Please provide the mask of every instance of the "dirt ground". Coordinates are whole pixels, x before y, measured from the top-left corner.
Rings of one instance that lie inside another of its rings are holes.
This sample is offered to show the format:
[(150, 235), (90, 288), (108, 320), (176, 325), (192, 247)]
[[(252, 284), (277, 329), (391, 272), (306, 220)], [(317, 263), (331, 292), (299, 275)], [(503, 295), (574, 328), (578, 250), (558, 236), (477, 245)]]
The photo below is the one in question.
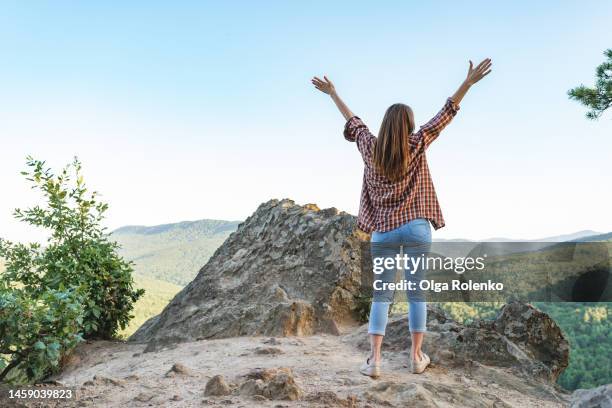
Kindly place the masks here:
[[(258, 337), (244, 337), (183, 343), (156, 352), (144, 353), (145, 345), (116, 342), (88, 342), (79, 346), (62, 372), (53, 379), (58, 383), (76, 389), (77, 399), (72, 401), (32, 403), (25, 406), (74, 407), (195, 407), (209, 406), (238, 407), (309, 407), (313, 406), (342, 407), (408, 406), (423, 407), (562, 407), (567, 405), (567, 398), (530, 385), (528, 381), (510, 375), (501, 369), (492, 367), (476, 370), (464, 370), (433, 365), (422, 375), (411, 374), (408, 368), (408, 356), (405, 352), (385, 354), (382, 377), (375, 380), (359, 374), (358, 369), (365, 357), (364, 353), (348, 342), (346, 338), (328, 335), (307, 337), (272, 338)], [(254, 369), (290, 367), (297, 387), (302, 390), (298, 400), (273, 400), (260, 395), (254, 396), (245, 395), (240, 389), (248, 373)], [(217, 396), (205, 396), (206, 383), (215, 375), (221, 375), (227, 384), (229, 395)], [(170, 370), (176, 364), (179, 369)]]

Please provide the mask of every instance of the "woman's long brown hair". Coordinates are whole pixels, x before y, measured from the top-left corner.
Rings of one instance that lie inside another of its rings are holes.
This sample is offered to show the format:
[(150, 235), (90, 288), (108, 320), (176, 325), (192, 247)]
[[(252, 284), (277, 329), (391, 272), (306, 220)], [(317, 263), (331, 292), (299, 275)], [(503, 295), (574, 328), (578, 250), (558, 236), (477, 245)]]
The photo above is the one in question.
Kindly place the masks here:
[(390, 106), (387, 110), (383, 119), (374, 149), (373, 160), (374, 165), (378, 172), (388, 179), (394, 182), (399, 180), (405, 175), (408, 166), (410, 162), (411, 154), (409, 139), (414, 130), (414, 118), (412, 110), (408, 105), (398, 103)]

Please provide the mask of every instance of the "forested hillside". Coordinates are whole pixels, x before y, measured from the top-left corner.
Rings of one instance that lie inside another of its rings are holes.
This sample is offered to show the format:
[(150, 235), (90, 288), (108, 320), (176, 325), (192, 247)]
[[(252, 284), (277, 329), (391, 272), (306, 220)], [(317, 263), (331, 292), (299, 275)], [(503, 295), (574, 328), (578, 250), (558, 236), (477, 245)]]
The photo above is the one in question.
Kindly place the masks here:
[(569, 340), (570, 344), (570, 365), (559, 379), (558, 383), (565, 388), (572, 390), (579, 388), (590, 388), (612, 382), (612, 315), (612, 303), (586, 303), (582, 304), (570, 303), (539, 303), (535, 305), (550, 315), (559, 325)]
[(140, 226), (127, 226), (118, 229), (111, 233), (112, 239), (121, 245), (120, 254), (135, 263), (134, 267), (136, 274), (184, 286), (192, 280), (200, 269), (208, 260), (213, 253), (229, 235), (237, 228), (240, 221), (204, 220), (185, 222), (148, 227)]
[(127, 338), (148, 319), (159, 314), (170, 301), (182, 288), (181, 286), (161, 280), (147, 277), (139, 274), (134, 274), (135, 287), (145, 289), (145, 293), (135, 304), (133, 313), (134, 317), (126, 328), (119, 333), (122, 338)]

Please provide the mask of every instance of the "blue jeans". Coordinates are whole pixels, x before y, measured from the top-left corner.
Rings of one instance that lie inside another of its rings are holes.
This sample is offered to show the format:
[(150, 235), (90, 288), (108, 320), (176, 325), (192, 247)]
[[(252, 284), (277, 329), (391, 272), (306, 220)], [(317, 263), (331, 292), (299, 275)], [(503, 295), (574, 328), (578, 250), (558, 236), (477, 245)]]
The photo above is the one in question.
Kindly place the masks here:
[[(393, 230), (385, 232), (373, 232), (371, 239), (371, 252), (373, 260), (378, 258), (393, 257), (405, 254), (409, 257), (421, 257), (429, 252), (431, 243), (431, 228), (428, 220), (419, 217)], [(389, 307), (393, 297), (393, 293), (388, 291), (380, 291), (376, 290), (373, 299), (370, 312), (368, 334), (384, 335), (388, 319)], [(425, 332), (427, 312), (424, 296), (418, 292), (411, 292), (411, 296), (406, 292), (409, 304), (409, 332)], [(412, 273), (407, 268), (404, 272), (406, 281), (415, 282), (417, 287), (420, 280), (424, 278), (425, 268), (419, 267)], [(392, 268), (387, 268), (379, 275), (375, 275), (373, 279), (385, 282), (395, 282), (396, 270), (395, 264)]]

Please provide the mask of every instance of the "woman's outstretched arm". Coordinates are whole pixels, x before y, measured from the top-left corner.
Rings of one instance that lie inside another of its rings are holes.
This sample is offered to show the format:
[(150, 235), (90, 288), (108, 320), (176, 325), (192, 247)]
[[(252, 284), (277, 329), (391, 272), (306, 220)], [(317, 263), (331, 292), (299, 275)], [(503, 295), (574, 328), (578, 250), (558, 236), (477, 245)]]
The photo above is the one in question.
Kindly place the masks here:
[(314, 77), (311, 82), (315, 87), (317, 89), (324, 93), (328, 94), (332, 99), (346, 120), (348, 120), (352, 117), (355, 116), (338, 95), (332, 82), (324, 75), (324, 81), (317, 77)]
[(490, 57), (481, 62), (474, 68), (471, 59), (469, 62), (469, 69), (466, 78), (451, 98), (456, 105), (459, 105), (461, 101), (469, 89), (473, 85), (479, 81), (491, 72), (492, 63)]
[(459, 104), (469, 89), (473, 85), (491, 72), (492, 61), (488, 58), (480, 62), (475, 69), (471, 60), (466, 78), (457, 90), (446, 102), (442, 109), (428, 122), (419, 129), (411, 138), (411, 143), (415, 146), (422, 142), (425, 149), (438, 137), (441, 132), (451, 121), (459, 109)]

